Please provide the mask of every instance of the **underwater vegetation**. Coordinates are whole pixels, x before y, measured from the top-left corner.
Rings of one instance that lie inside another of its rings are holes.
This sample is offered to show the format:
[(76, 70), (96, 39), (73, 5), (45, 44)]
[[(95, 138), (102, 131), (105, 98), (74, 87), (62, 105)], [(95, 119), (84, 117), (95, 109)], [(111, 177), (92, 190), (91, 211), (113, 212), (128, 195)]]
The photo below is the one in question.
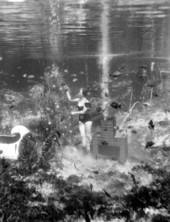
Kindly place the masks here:
[[(84, 221), (88, 222), (99, 221), (143, 222), (170, 221), (170, 177), (169, 168), (163, 165), (164, 160), (168, 161), (169, 149), (168, 145), (157, 149), (151, 146), (142, 148), (140, 143), (135, 144), (135, 148), (130, 143), (129, 153), (135, 155), (135, 151), (140, 159), (139, 152), (147, 152), (147, 161), (138, 159), (133, 168), (126, 173), (116, 170), (116, 163), (111, 166), (110, 171), (104, 172), (107, 161), (103, 161), (103, 165), (96, 167), (97, 161), (92, 166), (92, 160), (87, 158), (86, 165), (86, 170), (83, 171), (81, 161), (86, 158), (78, 159), (77, 154), (70, 151), (72, 160), (65, 156), (64, 149), (66, 145), (69, 150), (78, 141), (77, 137), (78, 131), (77, 127), (78, 119), (70, 116), (70, 111), (75, 108), (74, 104), (70, 104), (67, 99), (64, 91), (65, 83), (64, 74), (56, 65), (47, 68), (44, 74), (43, 83), (35, 87), (30, 89), (31, 99), (31, 106), (27, 105), (33, 113), (23, 110), (24, 104), (28, 104), (30, 100), (20, 96), (16, 102), (15, 109), (9, 111), (8, 106), (1, 107), (9, 112), (12, 117), (5, 115), (10, 119), (2, 119), (3, 124), (7, 120), (5, 125), (6, 133), (10, 131), (11, 126), (17, 123), (23, 124), (29, 128), (32, 133), (33, 137), (25, 136), (20, 147), (20, 158), (15, 162), (9, 162), (3, 159), (0, 160), (0, 221), (22, 221), (26, 222), (33, 221), (66, 221), (73, 222)], [(109, 105), (110, 110), (118, 111), (120, 119), (117, 124), (122, 121), (127, 114), (129, 118), (124, 125), (129, 131), (131, 130), (133, 138), (141, 136), (146, 134), (146, 128), (151, 133), (155, 134), (155, 138), (160, 136), (163, 127), (168, 127), (168, 121), (154, 117), (152, 107), (144, 107), (140, 113), (132, 109), (134, 105), (130, 106), (130, 113), (126, 113), (123, 109), (125, 105), (121, 102), (112, 101)], [(98, 116), (102, 115), (101, 104), (100, 98), (91, 97), (93, 106), (91, 112)], [(68, 164), (69, 172), (66, 177), (62, 176), (61, 172), (66, 170), (65, 164)], [(107, 186), (101, 188), (101, 179)], [(125, 169), (129, 163), (119, 167)], [(96, 183), (101, 189), (96, 190)], [(148, 176), (150, 182), (146, 182)], [(86, 179), (90, 183), (84, 183)], [(159, 159), (159, 155), (164, 155), (160, 158)]]
[[(0, 163), (1, 168), (0, 179), (0, 215), (1, 221), (74, 221), (84, 221), (88, 222), (93, 221), (114, 221), (114, 219), (118, 221), (161, 221), (169, 221), (170, 217), (170, 209), (169, 205), (170, 201), (170, 173), (163, 169), (157, 169), (147, 164), (143, 163), (133, 168), (128, 177), (132, 179), (133, 184), (130, 190), (120, 195), (106, 191), (108, 190), (98, 191), (99, 192), (93, 190), (93, 183), (89, 186), (77, 185), (76, 178), (68, 178), (67, 180), (63, 180), (57, 173), (52, 171), (51, 169), (40, 166), (35, 169), (33, 164), (30, 163), (24, 164), (21, 160), (11, 164), (2, 159)], [(147, 172), (153, 176), (153, 181), (147, 186), (141, 185), (135, 176), (135, 173), (139, 173), (140, 171)]]

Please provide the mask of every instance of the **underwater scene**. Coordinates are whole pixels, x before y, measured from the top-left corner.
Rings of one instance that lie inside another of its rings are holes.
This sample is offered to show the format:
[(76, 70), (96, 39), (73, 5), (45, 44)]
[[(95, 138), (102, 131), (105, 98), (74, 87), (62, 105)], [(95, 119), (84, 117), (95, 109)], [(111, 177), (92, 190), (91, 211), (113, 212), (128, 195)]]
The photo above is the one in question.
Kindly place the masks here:
[(0, 222), (58, 222), (170, 222), (170, 40), (170, 0), (0, 0), (0, 7), (0, 166)]

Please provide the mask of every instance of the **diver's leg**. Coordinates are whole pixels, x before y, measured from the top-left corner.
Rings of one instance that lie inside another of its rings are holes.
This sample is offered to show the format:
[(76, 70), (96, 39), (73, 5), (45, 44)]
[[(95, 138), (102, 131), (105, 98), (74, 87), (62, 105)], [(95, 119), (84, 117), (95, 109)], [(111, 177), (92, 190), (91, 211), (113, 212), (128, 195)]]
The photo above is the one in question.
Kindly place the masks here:
[(86, 146), (88, 151), (90, 151), (90, 147), (92, 138), (92, 121), (89, 121), (85, 123), (85, 127), (86, 139)]
[(82, 145), (84, 147), (86, 147), (86, 135), (85, 128), (85, 124), (80, 121), (79, 122), (79, 129), (81, 137)]

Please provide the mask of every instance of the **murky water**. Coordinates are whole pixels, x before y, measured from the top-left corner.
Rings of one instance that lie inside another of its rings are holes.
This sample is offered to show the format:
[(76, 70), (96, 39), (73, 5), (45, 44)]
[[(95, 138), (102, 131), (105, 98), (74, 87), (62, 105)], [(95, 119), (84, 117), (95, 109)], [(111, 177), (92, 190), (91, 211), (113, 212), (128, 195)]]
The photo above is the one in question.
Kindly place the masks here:
[[(169, 69), (170, 47), (170, 2), (166, 0), (119, 0), (115, 1), (111, 0), (1, 0), (0, 5), (0, 57), (1, 55), (0, 70), (6, 73), (5, 80), (8, 87), (22, 88), (29, 85), (39, 82), (45, 67), (54, 61), (58, 63), (65, 74), (66, 80), (75, 90), (77, 86), (90, 86), (95, 90), (94, 80), (104, 84), (99, 86), (107, 90), (102, 92), (106, 94), (110, 87), (109, 80), (114, 92), (118, 91), (119, 83), (126, 85), (128, 81), (131, 81), (131, 73), (135, 73), (139, 65), (148, 65), (153, 61), (157, 61), (162, 69)], [(117, 79), (108, 77), (121, 69), (125, 69), (127, 74)], [(98, 92), (97, 86), (95, 91)], [(26, 77), (33, 76), (30, 78)]]

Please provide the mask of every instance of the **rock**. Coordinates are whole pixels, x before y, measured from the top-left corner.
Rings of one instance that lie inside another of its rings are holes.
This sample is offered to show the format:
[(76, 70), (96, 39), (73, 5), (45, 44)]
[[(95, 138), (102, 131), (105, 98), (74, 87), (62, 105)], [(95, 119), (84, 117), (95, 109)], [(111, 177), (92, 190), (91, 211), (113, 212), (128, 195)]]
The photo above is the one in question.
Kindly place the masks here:
[(38, 99), (42, 96), (42, 94), (44, 91), (44, 87), (41, 85), (35, 85), (29, 90), (29, 94), (31, 98), (35, 99), (39, 98)]
[(162, 121), (164, 120), (158, 122), (158, 123), (161, 127), (165, 127), (169, 125), (169, 122), (167, 121)]
[(134, 128), (133, 130), (132, 128), (131, 133), (136, 134), (137, 134), (137, 132)]
[(99, 174), (99, 171), (95, 170), (92, 172), (95, 174)]
[(70, 175), (67, 179), (68, 182), (73, 183), (79, 183), (81, 181), (80, 177), (79, 177), (76, 175)]
[(166, 146), (161, 149), (164, 151), (169, 152), (170, 150), (170, 146)]

